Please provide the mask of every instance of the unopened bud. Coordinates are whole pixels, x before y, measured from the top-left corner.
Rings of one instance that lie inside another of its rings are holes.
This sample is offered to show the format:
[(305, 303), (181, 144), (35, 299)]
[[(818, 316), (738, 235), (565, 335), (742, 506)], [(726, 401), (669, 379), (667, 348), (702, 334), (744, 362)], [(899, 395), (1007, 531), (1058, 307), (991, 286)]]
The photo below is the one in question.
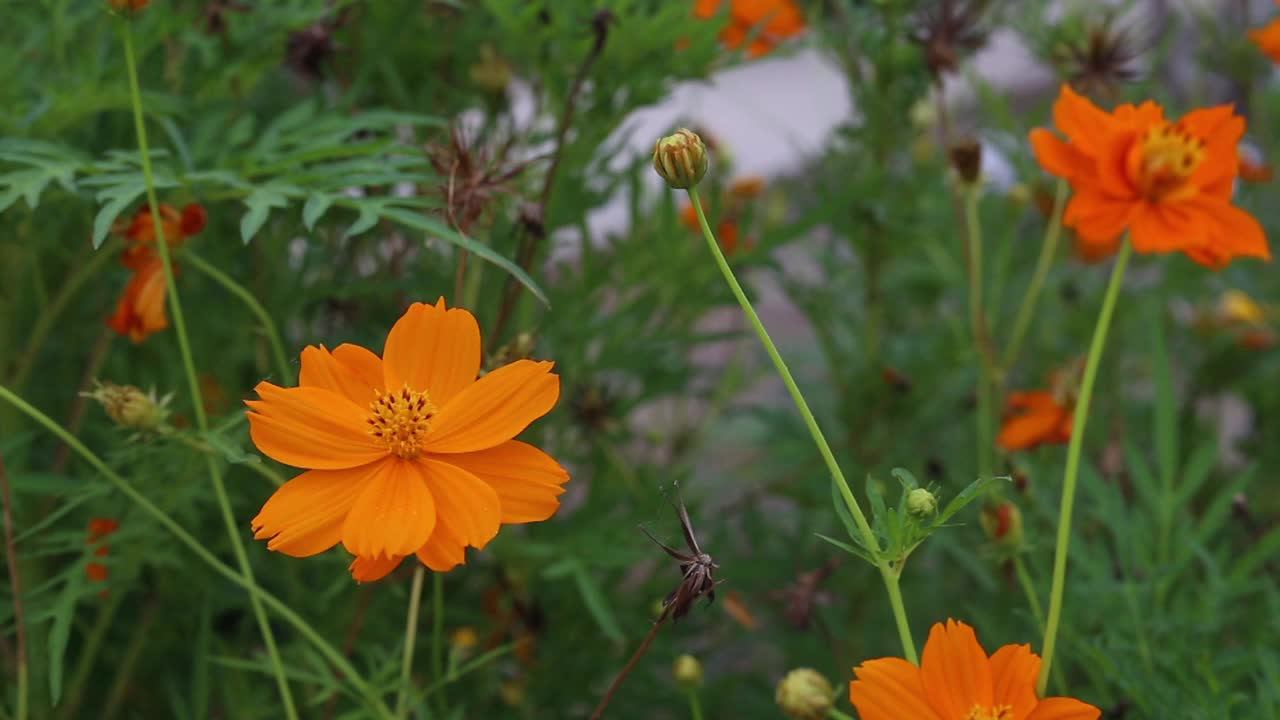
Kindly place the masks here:
[(1021, 512), (1016, 505), (1008, 501), (1003, 501), (995, 505), (985, 507), (980, 514), (980, 522), (988, 538), (1001, 548), (1013, 550), (1020, 549), (1023, 543), (1023, 524)]
[(982, 147), (980, 143), (975, 140), (964, 140), (953, 144), (949, 150), (949, 155), (952, 166), (956, 171), (961, 181), (966, 185), (972, 185), (978, 182), (981, 172)]
[(906, 501), (906, 507), (908, 512), (912, 515), (918, 518), (923, 518), (931, 516), (936, 513), (938, 504), (936, 496), (931, 492), (924, 488), (915, 488), (908, 493)]
[(684, 690), (689, 691), (695, 690), (701, 687), (703, 680), (703, 670), (699, 661), (690, 654), (682, 654), (676, 658), (673, 664), (673, 674), (677, 684)]
[(682, 128), (656, 142), (653, 155), (653, 165), (656, 171), (672, 189), (688, 189), (696, 186), (705, 174), (708, 168), (707, 148), (701, 138), (691, 130)]
[(165, 423), (168, 416), (167, 403), (169, 398), (157, 399), (154, 390), (146, 392), (132, 385), (118, 385), (109, 382), (97, 384), (94, 391), (82, 394), (99, 402), (108, 416), (118, 425), (125, 428), (147, 432), (156, 430)]
[(512, 68), (503, 58), (499, 56), (491, 44), (486, 44), (480, 47), (480, 60), (469, 68), (469, 76), (472, 83), (480, 89), (494, 95), (501, 95), (505, 92), (512, 78)]
[(793, 720), (824, 720), (833, 706), (833, 697), (834, 691), (827, 679), (815, 670), (806, 667), (790, 671), (778, 685), (775, 697), (777, 703), (785, 715)]

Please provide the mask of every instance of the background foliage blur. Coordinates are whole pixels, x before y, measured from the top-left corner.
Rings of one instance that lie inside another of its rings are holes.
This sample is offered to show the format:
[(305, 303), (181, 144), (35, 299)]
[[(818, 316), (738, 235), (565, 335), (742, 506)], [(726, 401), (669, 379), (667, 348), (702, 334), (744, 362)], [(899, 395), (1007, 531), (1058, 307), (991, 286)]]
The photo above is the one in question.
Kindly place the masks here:
[[(689, 713), (670, 661), (689, 652), (706, 668), (700, 696), (709, 717), (778, 718), (773, 686), (790, 667), (814, 666), (840, 687), (860, 660), (898, 653), (892, 621), (873, 572), (815, 535), (839, 535), (827, 475), (799, 419), (778, 389), (684, 213), (684, 196), (658, 189), (646, 157), (627, 154), (630, 113), (660, 101), (675, 85), (750, 60), (718, 39), (728, 18), (693, 19), (689, 4), (664, 0), (155, 2), (134, 24), (162, 202), (204, 206), (209, 224), (176, 257), (212, 432), (193, 431), (172, 329), (134, 344), (104, 324), (126, 279), (109, 229), (144, 203), (117, 22), (98, 1), (43, 0), (8, 4), (0, 44), (0, 380), (65, 425), (223, 559), (232, 555), (193, 444), (218, 454), (243, 528), (273, 489), (263, 470), (291, 475), (251, 449), (240, 402), (261, 378), (285, 383), (258, 318), (197, 264), (202, 261), (249, 289), (280, 329), (292, 371), (304, 344), (377, 343), (408, 302), (445, 296), (477, 314), (493, 365), (523, 355), (555, 360), (564, 385), (560, 406), (532, 432), (573, 474), (561, 511), (549, 522), (511, 529), (445, 578), (446, 667), (458, 670), (421, 705), (423, 718), (584, 718), (645, 631), (678, 575), (636, 525), (675, 545), (680, 531), (664, 497), (678, 480), (703, 544), (720, 564), (721, 597), (664, 632), (610, 707), (609, 718), (679, 718)], [(810, 44), (844, 72), (856, 110), (792, 176), (759, 180), (734, 174), (733, 147), (715, 146), (702, 194), (733, 263), (750, 284), (778, 289), (814, 338), (785, 348), (848, 474), (889, 488), (900, 466), (949, 499), (977, 477), (972, 420), (976, 356), (966, 323), (964, 257), (939, 130), (1007, 160), (1013, 182), (989, 188), (982, 205), (992, 332), (1007, 333), (1039, 248), (1053, 191), (1028, 154), (1026, 130), (1047, 121), (1048, 102), (1001, 95), (965, 62), (993, 30), (1016, 33), (1064, 79), (1095, 81), (1109, 100), (1155, 98), (1177, 110), (1230, 100), (1249, 117), (1253, 160), (1264, 163), (1280, 139), (1280, 101), (1270, 61), (1246, 40), (1242, 2), (1152, 16), (1079, 3), (1064, 17), (1044, 3), (831, 0), (803, 3), (807, 30), (772, 53)], [(1280, 410), (1274, 323), (1280, 288), (1267, 264), (1241, 263), (1211, 274), (1178, 256), (1142, 260), (1123, 294), (1091, 424), (1056, 683), (1115, 718), (1267, 718), (1280, 716), (1278, 447), (1263, 430)], [(210, 572), (60, 444), (8, 406), (0, 408), (0, 452), (9, 478), (29, 631), (33, 718), (279, 718), (278, 700), (243, 590)], [(949, 616), (974, 624), (987, 647), (1039, 640), (1040, 626), (1009, 561), (1020, 551), (1039, 598), (1046, 596), (1063, 448), (1054, 446), (1000, 458), (997, 471), (1013, 478), (913, 556), (902, 586), (916, 635)], [(344, 651), (375, 686), (392, 692), (398, 670), (408, 569), (367, 587), (352, 583), (339, 552), (299, 562), (254, 544), (248, 549), (259, 580)], [(1044, 387), (1050, 373), (1082, 356), (1107, 272), (1074, 256), (1065, 241), (1008, 388)], [(148, 439), (118, 428), (83, 396), (95, 378), (170, 394), (178, 435)], [(361, 705), (304, 640), (276, 625), (305, 717), (362, 717)], [(941, 128), (930, 88), (960, 81), (976, 88), (974, 104)], [(1237, 200), (1275, 235), (1280, 226), (1273, 185), (1243, 186)], [(1007, 499), (1021, 508), (1023, 545), (978, 520)], [(630, 223), (605, 237), (587, 218), (612, 199), (623, 198)], [(1262, 314), (1243, 319), (1220, 300), (1232, 288), (1254, 297)], [(458, 248), (469, 250), (473, 293), (456, 298)], [(88, 532), (95, 517), (116, 520), (106, 554)], [(430, 686), (429, 638), (422, 635), (416, 681)], [(15, 633), (7, 578), (0, 609), (6, 640)], [(717, 117), (689, 118), (714, 139)], [(12, 672), (15, 648), (7, 641), (0, 660)], [(1099, 62), (1099, 38), (1118, 48)]]

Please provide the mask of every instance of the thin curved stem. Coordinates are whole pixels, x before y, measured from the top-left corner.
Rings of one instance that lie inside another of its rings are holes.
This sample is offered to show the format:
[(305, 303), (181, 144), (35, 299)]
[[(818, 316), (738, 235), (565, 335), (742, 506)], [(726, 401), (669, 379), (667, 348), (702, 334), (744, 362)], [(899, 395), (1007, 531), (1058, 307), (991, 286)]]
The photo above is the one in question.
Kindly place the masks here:
[(237, 282), (233, 278), (190, 250), (181, 250), (181, 256), (190, 266), (203, 273), (241, 300), (260, 322), (271, 347), (274, 360), (282, 382), (286, 385), (292, 385), (295, 381), (278, 329), (268, 312), (247, 288)]
[(1025, 595), (1030, 609), (1037, 624), (1037, 628), (1043, 633), (1045, 621), (1042, 606), (1036, 593), (1034, 585), (1021, 554), (1014, 554), (1013, 562), (1016, 576)]
[(992, 412), (993, 370), (983, 349), (986, 343), (986, 322), (983, 298), (983, 245), (979, 209), (979, 203), (981, 191), (979, 183), (971, 183), (965, 188), (964, 213), (970, 252), (970, 260), (968, 264), (969, 304), (971, 328), (978, 361), (978, 380), (976, 389), (977, 405), (977, 460), (979, 477), (988, 478), (992, 476), (993, 421)]
[(167, 530), (214, 571), (245, 589), (264, 603), (298, 631), (306, 639), (338, 670), (347, 678), (370, 707), (383, 718), (393, 718), (390, 710), (371, 686), (364, 681), (351, 664), (306, 621), (286, 604), (219, 560), (198, 540), (169, 515), (137, 490), (78, 439), (55, 421), (4, 386), (0, 384), (0, 399), (9, 403), (42, 426), (67, 445), (132, 501)]
[(918, 660), (898, 585), (898, 575), (890, 566), (887, 559), (880, 557), (880, 546), (811, 410), (787, 366), (724, 256), (705, 216), (696, 188), (689, 188), (687, 192), (697, 215), (703, 235), (717, 265), (778, 372), (814, 441), (855, 522), (867, 551), (874, 556), (893, 605), (894, 615), (906, 659), (916, 665)]
[(1074, 501), (1081, 459), (1085, 431), (1090, 409), (1093, 390), (1111, 321), (1131, 251), (1131, 245), (1127, 237), (1122, 240), (1094, 330), (1076, 405), (1066, 464), (1058, 524), (1049, 607), (1042, 650), (1042, 665), (1037, 684), (1037, 693), (1043, 697), (1052, 666), (1061, 616)]
[[(125, 20), (122, 25), (132, 108), (147, 198), (155, 233), (155, 246), (160, 257), (182, 361), (190, 392), (197, 429), (203, 432), (208, 430), (208, 423), (176, 283), (170, 251), (164, 232), (150, 159), (130, 21)], [(251, 586), (255, 583), (250, 565), (216, 458), (206, 455), (206, 465), (240, 571)], [(250, 593), (250, 603), (268, 652), (288, 720), (297, 720), (297, 711), (289, 687), (288, 680), (272, 630), (257, 595)]]
[(404, 644), (400, 677), (400, 682), (396, 706), (396, 718), (406, 718), (406, 702), (410, 689), (412, 665), (417, 633), (420, 603), (425, 572), (425, 567), (420, 563), (415, 563), (415, 567), (409, 601), (404, 634)]
[(1046, 231), (1034, 273), (1022, 300), (1014, 322), (1013, 330), (1001, 365), (1006, 371), (1011, 368), (1017, 359), (1034, 313), (1038, 299), (1056, 254), (1058, 244), (1062, 229), (1062, 219), (1070, 185), (1064, 180), (1059, 180), (1056, 187), (1052, 216)]
[(623, 682), (629, 675), (639, 660), (648, 650), (668, 615), (665, 611), (653, 624), (649, 632), (627, 663), (615, 678), (588, 720), (599, 720)]
[(828, 717), (832, 720), (854, 720), (851, 716), (833, 707), (828, 710)]
[[(431, 661), (434, 680), (438, 680), (444, 677), (444, 655), (445, 651), (443, 634), (444, 594), (444, 578), (442, 573), (433, 573), (432, 582), (432, 620)], [(442, 715), (447, 708), (447, 701), (442, 685), (437, 699)]]

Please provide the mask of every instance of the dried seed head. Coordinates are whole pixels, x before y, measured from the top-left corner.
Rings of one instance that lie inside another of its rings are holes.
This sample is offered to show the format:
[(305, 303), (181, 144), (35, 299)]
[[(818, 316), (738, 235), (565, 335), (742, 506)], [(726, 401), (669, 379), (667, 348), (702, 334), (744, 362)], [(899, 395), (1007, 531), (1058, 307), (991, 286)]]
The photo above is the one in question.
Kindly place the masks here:
[(824, 720), (833, 706), (834, 691), (829, 681), (814, 669), (801, 668), (790, 671), (778, 685), (775, 697), (777, 703), (784, 714), (793, 720)]
[(922, 47), (927, 65), (937, 81), (945, 74), (955, 72), (965, 57), (981, 48), (985, 44), (987, 37), (985, 18), (991, 0), (934, 0), (933, 7), (919, 11), (914, 18), (915, 29), (911, 33), (912, 40)]
[(165, 422), (169, 414), (166, 406), (170, 397), (157, 398), (154, 391), (146, 392), (132, 385), (118, 385), (109, 382), (97, 384), (93, 392), (82, 393), (83, 396), (93, 399), (99, 402), (110, 419), (121, 427), (144, 432), (150, 432), (159, 429)]
[(690, 130), (682, 128), (656, 142), (653, 155), (653, 165), (656, 171), (672, 189), (687, 189), (695, 187), (708, 170), (707, 146), (698, 135)]
[(1138, 80), (1141, 74), (1134, 64), (1141, 54), (1141, 49), (1132, 31), (1118, 26), (1115, 19), (1108, 14), (1081, 27), (1075, 33), (1067, 29), (1052, 50), (1052, 59), (1064, 78), (1081, 94), (1099, 99), (1114, 100), (1120, 95), (1120, 85)]
[(908, 493), (906, 501), (906, 507), (908, 512), (915, 517), (922, 518), (930, 517), (936, 513), (938, 504), (936, 496), (931, 492), (924, 488), (915, 488)]
[(677, 685), (685, 691), (692, 691), (700, 688), (703, 682), (703, 670), (699, 661), (690, 654), (682, 654), (676, 658), (673, 664), (673, 672)]
[(981, 174), (982, 146), (977, 140), (967, 139), (954, 143), (949, 150), (949, 156), (951, 163), (962, 183), (966, 185), (974, 185), (979, 181)]

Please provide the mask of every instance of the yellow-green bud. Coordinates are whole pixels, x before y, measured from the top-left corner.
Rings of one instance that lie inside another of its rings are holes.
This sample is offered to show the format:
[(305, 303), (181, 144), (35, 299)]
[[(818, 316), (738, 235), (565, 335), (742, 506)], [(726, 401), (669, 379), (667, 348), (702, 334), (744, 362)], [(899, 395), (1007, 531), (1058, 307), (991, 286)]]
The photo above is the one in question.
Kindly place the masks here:
[(82, 394), (99, 402), (108, 416), (118, 425), (125, 428), (147, 432), (156, 430), (166, 421), (168, 414), (166, 406), (169, 398), (158, 399), (153, 391), (145, 393), (140, 389), (131, 385), (118, 385), (109, 382), (98, 384), (93, 392)]
[(674, 189), (687, 189), (696, 186), (708, 170), (708, 160), (707, 149), (702, 139), (693, 131), (682, 128), (654, 143), (653, 165), (657, 173)]
[(690, 654), (682, 654), (676, 658), (673, 664), (673, 674), (677, 683), (682, 690), (691, 691), (700, 688), (703, 681), (703, 670), (699, 661)]
[(937, 512), (937, 499), (935, 495), (927, 489), (921, 488), (915, 488), (908, 493), (906, 501), (906, 507), (908, 512), (912, 515), (921, 518), (931, 516)]
[(824, 720), (832, 707), (834, 690), (826, 678), (815, 670), (806, 667), (790, 671), (778, 685), (775, 698), (778, 705), (785, 715), (793, 720)]

